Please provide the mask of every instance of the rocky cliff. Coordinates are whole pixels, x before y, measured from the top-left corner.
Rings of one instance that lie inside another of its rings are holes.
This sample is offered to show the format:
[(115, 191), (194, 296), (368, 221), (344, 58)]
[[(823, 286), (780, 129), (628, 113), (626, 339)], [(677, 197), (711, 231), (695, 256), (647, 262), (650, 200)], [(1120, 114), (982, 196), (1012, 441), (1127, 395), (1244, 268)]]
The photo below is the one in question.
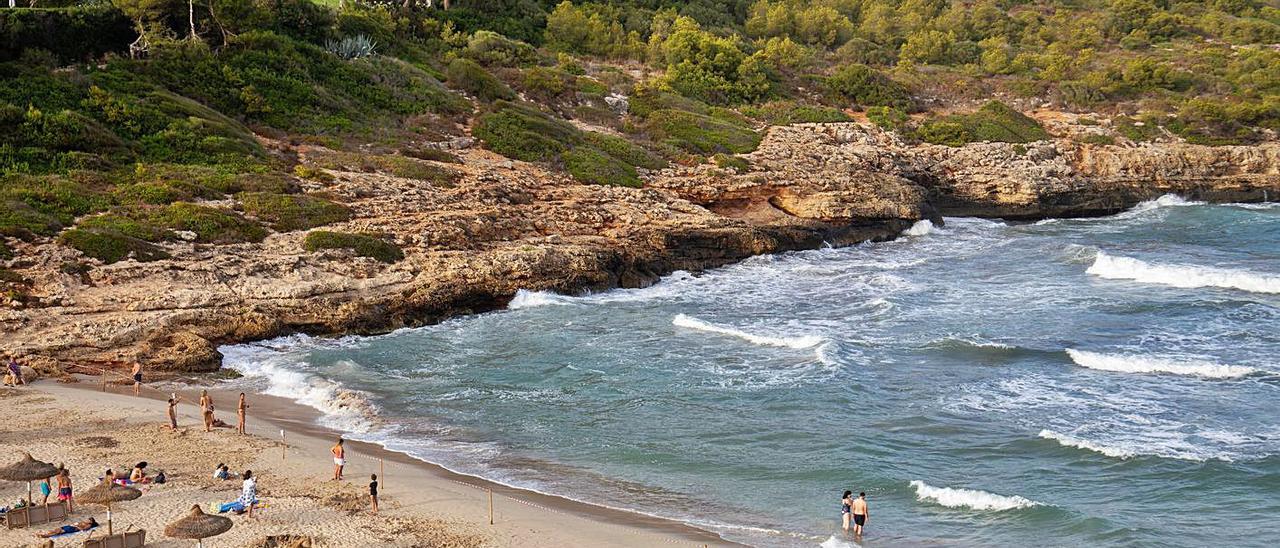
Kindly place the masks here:
[(743, 156), (751, 166), (741, 174), (706, 164), (648, 173), (646, 189), (582, 186), (546, 170), (474, 149), (462, 150), (461, 178), (455, 184), (441, 185), (375, 173), (333, 172), (333, 181), (305, 183), (350, 205), (356, 216), (333, 230), (388, 233), (405, 251), (406, 259), (390, 265), (336, 251), (313, 253), (302, 251), (303, 232), (273, 234), (262, 243), (212, 246), (189, 243), (167, 244), (172, 259), (148, 263), (125, 261), (70, 274), (60, 267), (77, 253), (49, 242), (22, 251), (9, 267), (29, 279), (37, 305), (0, 310), (1, 347), (24, 354), (32, 364), (49, 369), (144, 362), (151, 370), (210, 371), (220, 366), (216, 344), (265, 338), (293, 332), (320, 333), (375, 332), (503, 307), (519, 288), (571, 292), (648, 284), (667, 272), (714, 267), (759, 254), (893, 237), (916, 220), (952, 214), (1022, 219), (1108, 214), (1168, 192), (1211, 201), (1259, 201), (1280, 194), (1280, 145), (1217, 148), (1177, 144), (1102, 147), (1058, 139), (1025, 145), (975, 144), (959, 148), (905, 144), (892, 135), (854, 123), (773, 127), (757, 151)]

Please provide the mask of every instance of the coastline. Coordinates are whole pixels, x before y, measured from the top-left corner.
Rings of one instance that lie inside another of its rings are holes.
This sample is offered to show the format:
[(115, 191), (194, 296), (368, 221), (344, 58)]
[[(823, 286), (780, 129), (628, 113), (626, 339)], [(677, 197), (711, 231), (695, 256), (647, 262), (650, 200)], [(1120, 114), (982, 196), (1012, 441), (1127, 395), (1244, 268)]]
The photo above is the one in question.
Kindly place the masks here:
[[(349, 441), (348, 481), (359, 488), (367, 483), (367, 474), (382, 470), (383, 515), (405, 515), (428, 519), (443, 519), (462, 532), (484, 536), (481, 546), (556, 546), (579, 545), (604, 546), (738, 546), (708, 531), (674, 521), (525, 490), (450, 471), (440, 466), (370, 443)], [(247, 429), (254, 439), (270, 446), (258, 455), (264, 466), (278, 468), (285, 463), (290, 473), (318, 481), (326, 479), (331, 469), (328, 450), (337, 434), (315, 422), (320, 412), (282, 397), (252, 394)], [(55, 384), (44, 380), (30, 387), (61, 402), (75, 402), (77, 410), (114, 409), (132, 410), (134, 419), (160, 425), (164, 420), (163, 392), (158, 389), (145, 389), (141, 398), (131, 395), (129, 387), (112, 385), (106, 393), (98, 383)], [(199, 388), (172, 389), (182, 397), (179, 415), (180, 426), (196, 429), (199, 421), (193, 402), (198, 399)], [(209, 390), (216, 402), (235, 402), (236, 392), (214, 388)], [(488, 492), (493, 492), (494, 524), (489, 526)], [(227, 414), (228, 403), (220, 404), (220, 418), (234, 420), (234, 412)], [(287, 456), (281, 461), (280, 432), (284, 431)], [(237, 437), (231, 429), (215, 429), (215, 435)], [(274, 471), (269, 468), (261, 485), (268, 486)], [(77, 489), (86, 489), (88, 481), (78, 477)], [(36, 455), (56, 462), (62, 455)], [(3, 493), (8, 494), (18, 484), (6, 484)], [(5, 534), (0, 534), (0, 544), (10, 540)]]

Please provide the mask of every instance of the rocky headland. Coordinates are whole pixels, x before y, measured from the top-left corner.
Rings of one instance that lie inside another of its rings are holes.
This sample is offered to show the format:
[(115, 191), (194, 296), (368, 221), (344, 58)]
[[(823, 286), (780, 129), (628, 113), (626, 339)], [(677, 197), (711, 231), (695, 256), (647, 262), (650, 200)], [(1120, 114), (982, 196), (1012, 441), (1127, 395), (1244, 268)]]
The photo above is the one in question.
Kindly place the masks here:
[[(1089, 145), (1067, 136), (1079, 126), (1046, 124), (1058, 138), (1026, 144), (976, 143), (960, 147), (906, 144), (892, 134), (853, 122), (772, 127), (757, 150), (743, 155), (745, 170), (705, 164), (646, 173), (643, 189), (578, 184), (565, 175), (466, 145), (454, 151), (464, 162), (439, 164), (460, 174), (452, 183), (429, 182), (374, 172), (330, 170), (332, 180), (302, 182), (308, 192), (323, 193), (353, 209), (354, 216), (331, 229), (389, 234), (406, 258), (391, 265), (341, 251), (304, 252), (304, 232), (277, 232), (262, 242), (215, 246), (185, 242), (165, 244), (171, 258), (153, 262), (127, 260), (75, 273), (61, 267), (79, 253), (54, 243), (28, 244), (9, 267), (30, 281), (32, 304), (0, 309), (0, 327), (6, 343), (39, 369), (62, 372), (77, 367), (123, 367), (137, 359), (152, 371), (201, 372), (217, 370), (222, 362), (216, 346), (300, 332), (315, 334), (374, 333), (504, 307), (519, 289), (579, 292), (648, 285), (670, 271), (708, 269), (760, 254), (892, 238), (922, 218), (940, 222), (942, 216), (977, 216), (1024, 220), (1111, 214), (1165, 193), (1214, 202), (1260, 202), (1280, 195), (1280, 144), (1212, 147), (1175, 143)], [(290, 151), (302, 159), (325, 151), (298, 145)]]

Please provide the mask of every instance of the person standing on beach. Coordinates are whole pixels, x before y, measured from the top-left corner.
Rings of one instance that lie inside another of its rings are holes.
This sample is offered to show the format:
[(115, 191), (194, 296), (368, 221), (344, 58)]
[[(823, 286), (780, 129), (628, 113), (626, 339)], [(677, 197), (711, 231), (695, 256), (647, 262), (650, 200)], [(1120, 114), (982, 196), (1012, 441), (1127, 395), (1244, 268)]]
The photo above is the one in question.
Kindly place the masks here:
[(344, 440), (339, 436), (335, 445), (331, 449), (331, 453), (333, 454), (334, 470), (333, 480), (343, 480), (342, 474), (345, 463), (345, 455)]
[(207, 390), (202, 390), (200, 402), (206, 432), (210, 432), (213, 426), (214, 420), (214, 409), (212, 397), (208, 394)]
[(135, 396), (140, 396), (140, 388), (142, 381), (142, 366), (140, 362), (135, 362), (133, 366), (132, 365), (131, 375), (134, 381), (134, 390)]
[(372, 505), (372, 512), (374, 515), (378, 515), (378, 476), (375, 474), (371, 474), (371, 482), (369, 485), (371, 505)]
[(238, 411), (238, 417), (237, 430), (239, 434), (243, 435), (246, 433), (245, 430), (246, 414), (248, 406), (246, 402), (246, 396), (243, 392), (239, 394)]
[(180, 397), (174, 392), (168, 400), (168, 404), (167, 413), (171, 430), (176, 431), (178, 426), (176, 419), (176, 407), (180, 401)]
[(68, 512), (74, 511), (73, 504), (72, 483), (68, 469), (64, 467), (59, 469), (59, 473), (56, 479), (58, 489), (57, 500), (66, 503)]
[(852, 501), (851, 510), (854, 523), (854, 534), (859, 537), (862, 535), (864, 526), (869, 516), (867, 501), (865, 492), (860, 492), (858, 498)]
[(842, 494), (841, 505), (842, 529), (847, 532), (850, 528), (852, 500), (852, 491), (847, 490)]

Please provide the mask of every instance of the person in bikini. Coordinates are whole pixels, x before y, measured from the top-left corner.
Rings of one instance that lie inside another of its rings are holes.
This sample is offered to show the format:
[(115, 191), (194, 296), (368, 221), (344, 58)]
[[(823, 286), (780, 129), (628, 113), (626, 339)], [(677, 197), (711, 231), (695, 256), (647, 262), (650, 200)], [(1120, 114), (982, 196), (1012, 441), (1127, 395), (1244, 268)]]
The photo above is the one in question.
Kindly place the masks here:
[(201, 395), (200, 402), (206, 432), (210, 432), (214, 424), (214, 409), (213, 400), (206, 390), (204, 390)]
[(244, 435), (245, 431), (246, 415), (248, 406), (246, 402), (246, 396), (243, 392), (239, 394), (238, 411), (238, 417), (237, 430), (239, 434)]
[(865, 492), (860, 492), (858, 498), (853, 500), (851, 506), (851, 511), (854, 524), (854, 532), (855, 536), (862, 536), (864, 526), (869, 516), (867, 501)]
[(844, 531), (849, 531), (851, 519), (852, 491), (847, 490), (842, 494), (841, 505), (842, 526)]
[(180, 396), (175, 393), (168, 399), (168, 406), (167, 413), (171, 430), (177, 431), (176, 430), (178, 426), (176, 419), (176, 407), (181, 400)]

